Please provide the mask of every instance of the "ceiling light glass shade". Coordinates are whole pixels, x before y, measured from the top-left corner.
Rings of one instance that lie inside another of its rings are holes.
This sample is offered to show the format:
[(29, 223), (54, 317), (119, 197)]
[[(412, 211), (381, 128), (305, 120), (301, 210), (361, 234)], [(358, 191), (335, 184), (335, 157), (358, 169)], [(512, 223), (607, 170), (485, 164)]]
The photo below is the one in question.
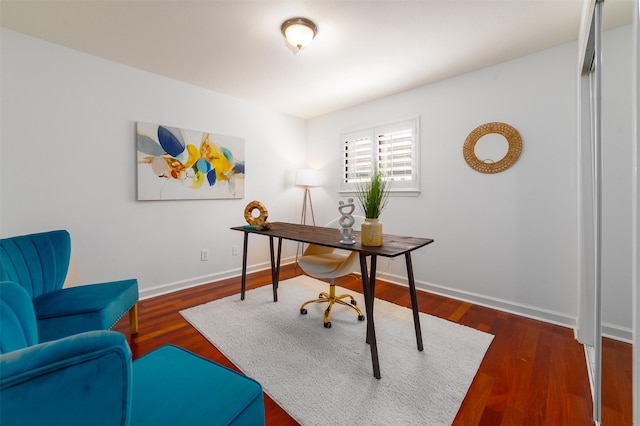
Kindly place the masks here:
[(311, 43), (317, 32), (317, 27), (313, 22), (305, 18), (293, 18), (284, 22), (281, 27), (282, 33), (289, 44), (298, 50), (302, 49)]
[(319, 179), (317, 171), (313, 169), (298, 169), (296, 176), (295, 185), (302, 187), (315, 187), (319, 186)]

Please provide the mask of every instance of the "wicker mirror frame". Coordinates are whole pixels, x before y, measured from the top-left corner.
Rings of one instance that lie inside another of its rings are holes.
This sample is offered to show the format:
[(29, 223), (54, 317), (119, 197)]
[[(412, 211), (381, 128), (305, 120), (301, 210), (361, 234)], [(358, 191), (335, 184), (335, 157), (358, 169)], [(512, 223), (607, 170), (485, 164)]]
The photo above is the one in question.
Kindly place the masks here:
[[(490, 174), (498, 173), (506, 170), (512, 166), (518, 159), (522, 151), (522, 138), (515, 128), (505, 123), (499, 122), (491, 122), (479, 126), (472, 131), (466, 138), (463, 148), (463, 155), (468, 165), (475, 170), (481, 173)], [(508, 149), (506, 155), (500, 160), (496, 162), (485, 162), (477, 158), (475, 154), (475, 146), (479, 139), (488, 134), (493, 133), (499, 134), (506, 138), (508, 145)]]

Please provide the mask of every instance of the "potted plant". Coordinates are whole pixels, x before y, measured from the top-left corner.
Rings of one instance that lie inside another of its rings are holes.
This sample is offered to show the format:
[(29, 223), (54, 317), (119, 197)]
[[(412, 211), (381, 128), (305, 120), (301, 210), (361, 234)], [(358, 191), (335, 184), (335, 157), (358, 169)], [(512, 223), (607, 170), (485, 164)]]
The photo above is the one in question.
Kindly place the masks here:
[(356, 183), (355, 192), (361, 207), (365, 216), (365, 220), (361, 227), (361, 241), (362, 245), (373, 246), (378, 246), (382, 245), (382, 225), (379, 220), (380, 215), (387, 203), (389, 191), (389, 182), (386, 175), (379, 169), (372, 172), (370, 181)]

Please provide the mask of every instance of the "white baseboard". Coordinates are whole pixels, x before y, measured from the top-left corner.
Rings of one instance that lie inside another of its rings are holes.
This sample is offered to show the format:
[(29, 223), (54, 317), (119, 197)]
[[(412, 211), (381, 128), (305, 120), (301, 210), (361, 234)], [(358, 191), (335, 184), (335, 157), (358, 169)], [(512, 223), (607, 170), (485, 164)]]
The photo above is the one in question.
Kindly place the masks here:
[[(196, 277), (188, 280), (179, 281), (143, 289), (139, 291), (139, 299), (142, 300), (159, 296), (177, 291), (223, 280), (241, 276), (242, 268), (235, 268), (215, 274)], [(248, 266), (247, 267), (247, 273), (252, 273), (271, 268), (269, 262), (264, 262), (264, 263)], [(241, 290), (239, 286), (237, 290)]]
[(602, 336), (616, 340), (622, 341), (627, 343), (632, 344), (633, 340), (633, 333), (632, 329), (620, 326), (607, 323), (603, 323), (601, 328)]
[[(516, 303), (498, 298), (490, 297), (475, 293), (457, 290), (430, 283), (416, 280), (416, 288), (427, 292), (486, 307), (514, 314), (570, 328), (575, 330), (576, 324), (576, 318), (570, 316), (563, 313), (544, 309), (530, 305)], [(379, 274), (381, 279), (401, 285), (408, 286), (407, 278), (391, 274)]]

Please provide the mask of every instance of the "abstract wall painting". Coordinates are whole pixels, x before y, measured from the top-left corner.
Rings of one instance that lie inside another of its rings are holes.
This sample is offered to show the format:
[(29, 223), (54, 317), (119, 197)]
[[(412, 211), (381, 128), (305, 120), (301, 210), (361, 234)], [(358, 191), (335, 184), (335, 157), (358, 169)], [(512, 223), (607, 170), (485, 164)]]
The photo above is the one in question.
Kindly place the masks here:
[(138, 172), (138, 200), (228, 199), (244, 199), (244, 180), (245, 174), (244, 151), (244, 139), (236, 137), (183, 129), (141, 122), (137, 122), (136, 137)]

